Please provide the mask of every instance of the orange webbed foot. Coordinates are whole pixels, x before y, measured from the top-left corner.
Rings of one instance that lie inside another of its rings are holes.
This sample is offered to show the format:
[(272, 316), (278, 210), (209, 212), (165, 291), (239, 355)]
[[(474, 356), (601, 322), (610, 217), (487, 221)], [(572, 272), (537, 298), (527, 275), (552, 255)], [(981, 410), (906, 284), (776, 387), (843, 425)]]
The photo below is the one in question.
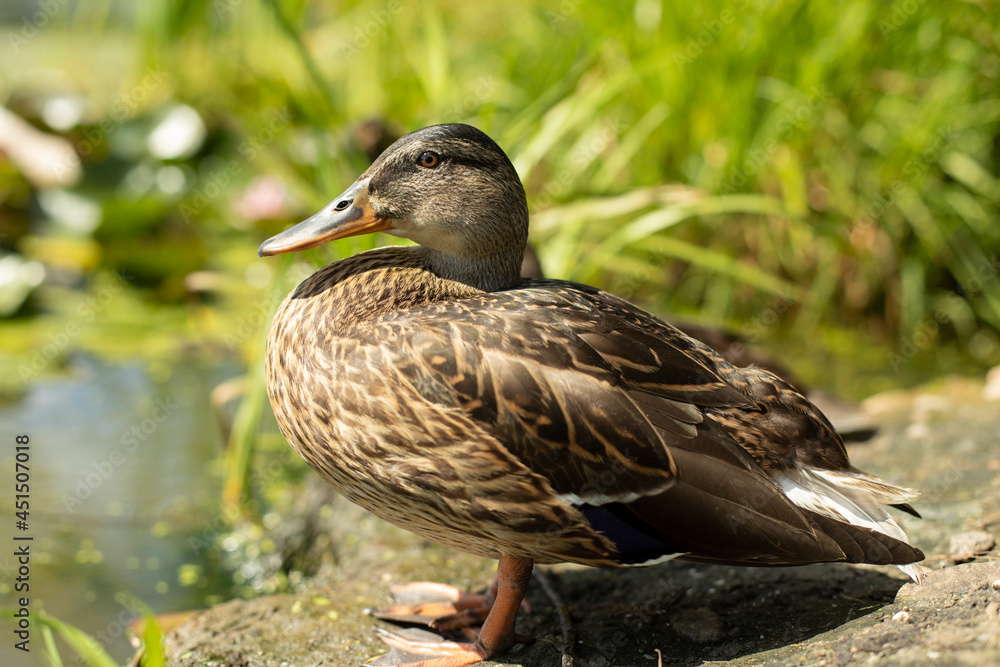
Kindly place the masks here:
[[(459, 667), (477, 663), (490, 658), (516, 644), (534, 642), (533, 638), (519, 634), (512, 635), (511, 641), (492, 649), (487, 649), (477, 641), (473, 643), (447, 641), (437, 635), (424, 631), (413, 629), (398, 631), (392, 631), (381, 628), (375, 628), (381, 639), (394, 650), (369, 663), (381, 667)], [(394, 662), (403, 660), (409, 662)]]
[[(484, 594), (467, 592), (449, 585), (432, 582), (417, 582), (392, 586), (391, 590), (396, 604), (364, 611), (376, 618), (399, 624), (426, 626), (438, 632), (460, 631), (464, 629), (479, 626), (485, 621), (495, 602), (498, 583), (496, 578)], [(519, 607), (527, 613), (531, 613), (531, 604), (524, 598)]]
[[(376, 627), (376, 631), (385, 643), (394, 650), (382, 658), (410, 661), (392, 663), (390, 667), (461, 667), (478, 663), (490, 657), (489, 652), (473, 643), (447, 641), (437, 635), (425, 632), (412, 630), (403, 632), (392, 631)], [(388, 663), (376, 660), (375, 664), (383, 665)]]
[(374, 617), (394, 623), (425, 626), (440, 632), (455, 630), (481, 625), (492, 607), (493, 602), (487, 595), (466, 592), (451, 586), (429, 582), (416, 583), (393, 586), (391, 590), (397, 604), (365, 611)]
[[(409, 660), (411, 656), (418, 659), (408, 662), (394, 662), (394, 667), (462, 667), (480, 662), (505, 651), (518, 642), (532, 641), (527, 637), (514, 633), (514, 621), (525, 594), (533, 565), (531, 559), (505, 556), (500, 559), (497, 578), (485, 596), (465, 593), (447, 585), (421, 583), (395, 587), (392, 592), (402, 601), (414, 594), (421, 597), (432, 595), (439, 599), (417, 603), (405, 603), (367, 612), (377, 617), (394, 622), (425, 625), (439, 632), (457, 632), (472, 643), (448, 641), (439, 636), (417, 630), (393, 631), (378, 628), (377, 632), (390, 647), (404, 653), (402, 658), (389, 653), (372, 664), (387, 665), (391, 661)], [(425, 661), (421, 656), (433, 656)]]

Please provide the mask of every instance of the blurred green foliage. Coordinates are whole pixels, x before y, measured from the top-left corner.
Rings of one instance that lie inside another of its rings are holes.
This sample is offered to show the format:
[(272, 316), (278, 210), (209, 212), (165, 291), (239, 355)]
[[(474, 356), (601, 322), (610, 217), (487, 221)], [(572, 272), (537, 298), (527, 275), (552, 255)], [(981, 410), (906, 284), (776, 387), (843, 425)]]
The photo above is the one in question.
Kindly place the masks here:
[[(27, 24), (14, 23), (0, 100), (42, 129), (69, 138), (83, 162), (83, 180), (66, 190), (99, 208), (99, 224), (90, 232), (60, 221), (14, 168), (0, 168), (5, 249), (45, 263), (48, 279), (18, 312), (22, 320), (58, 312), (59, 295), (92, 288), (95, 274), (120, 273), (145, 304), (136, 315), (173, 304), (183, 323), (163, 330), (256, 358), (260, 336), (237, 334), (251, 303), (272, 302), (288, 285), (274, 276), (304, 259), (256, 261), (253, 250), (259, 241), (329, 201), (365, 168), (375, 148), (402, 132), (438, 122), (469, 122), (491, 134), (510, 154), (527, 188), (534, 217), (532, 236), (548, 275), (594, 283), (659, 311), (726, 325), (755, 343), (777, 345), (822, 363), (803, 374), (822, 383), (824, 374), (880, 373), (879, 388), (913, 380), (917, 372), (975, 369), (1000, 362), (1000, 163), (1000, 32), (996, 2), (927, 3), (851, 0), (835, 3), (737, 1), (584, 3), (334, 2), (259, 0), (160, 0), (132, 5), (107, 0), (64, 7), (26, 38)], [(189, 139), (156, 150), (154, 136), (177, 108), (196, 110), (204, 136)], [(34, 328), (16, 320), (10, 349), (17, 364), (47, 339)], [(45, 106), (61, 96), (81, 103), (80, 117), (65, 128), (47, 124)], [(313, 265), (369, 247), (376, 239), (348, 239), (307, 255)]]
[[(976, 372), (1000, 362), (1000, 33), (998, 2), (748, 0), (504, 3), (266, 0), (169, 0), (30, 3), (19, 13), (0, 8), (0, 106), (27, 120), (39, 137), (60, 138), (73, 155), (41, 161), (56, 173), (38, 177), (27, 158), (11, 151), (0, 129), (0, 393), (16, 393), (78, 350), (174, 362), (179, 351), (215, 364), (220, 357), (238, 357), (249, 368), (229, 434), (224, 492), (240, 544), (258, 539), (240, 512), (262, 514), (273, 502), (274, 475), (248, 494), (251, 476), (277, 451), (288, 452), (272, 425), (260, 436), (267, 410), (262, 381), (263, 342), (273, 309), (291, 286), (319, 265), (395, 238), (355, 237), (294, 256), (257, 260), (258, 243), (324, 205), (345, 188), (395, 136), (439, 122), (468, 122), (491, 134), (511, 157), (526, 187), (533, 216), (531, 236), (548, 275), (596, 284), (657, 311), (728, 327), (754, 344), (780, 351), (782, 361), (811, 383), (855, 397), (949, 372)], [(79, 631), (42, 616), (47, 645), (56, 636), (97, 665), (105, 660)], [(234, 578), (234, 591), (273, 589), (286, 583), (263, 565), (252, 585)], [(157, 626), (150, 624), (146, 636), (151, 664), (159, 660)], [(242, 549), (232, 559), (266, 561)]]

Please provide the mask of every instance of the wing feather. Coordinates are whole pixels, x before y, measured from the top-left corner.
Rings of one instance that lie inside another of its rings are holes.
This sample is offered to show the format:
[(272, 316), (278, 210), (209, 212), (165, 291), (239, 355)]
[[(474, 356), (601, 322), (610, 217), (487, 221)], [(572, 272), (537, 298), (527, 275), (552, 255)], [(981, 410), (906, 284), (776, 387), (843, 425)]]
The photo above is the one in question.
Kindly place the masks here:
[[(899, 562), (915, 554), (899, 547), (897, 536), (846, 526), (795, 504), (769, 475), (783, 466), (795, 464), (797, 442), (766, 449), (786, 421), (804, 441), (823, 450), (809, 455), (833, 468), (846, 459), (841, 442), (822, 416), (808, 418), (809, 404), (794, 397), (783, 402), (781, 380), (749, 369), (744, 375), (712, 351), (629, 304), (587, 287), (548, 282), (521, 289), (472, 297), (444, 313), (428, 305), (426, 316), (409, 310), (404, 326), (385, 325), (383, 348), (395, 356), (389, 364), (427, 400), (469, 416), (519, 462), (543, 480), (563, 502), (585, 515), (594, 529), (616, 544), (622, 564), (634, 564), (682, 554), (689, 559), (748, 564), (787, 564), (867, 558), (870, 562)], [(859, 485), (882, 490), (871, 478), (851, 477)]]

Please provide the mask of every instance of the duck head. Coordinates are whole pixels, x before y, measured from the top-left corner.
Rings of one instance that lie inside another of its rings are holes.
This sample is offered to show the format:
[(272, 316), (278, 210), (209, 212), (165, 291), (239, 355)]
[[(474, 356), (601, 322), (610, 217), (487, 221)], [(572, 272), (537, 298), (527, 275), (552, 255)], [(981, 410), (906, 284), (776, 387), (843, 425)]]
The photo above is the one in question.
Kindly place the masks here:
[(394, 143), (343, 193), (312, 217), (262, 243), (258, 252), (260, 257), (310, 248), (335, 239), (381, 231), (417, 242), (425, 251), (429, 268), (437, 275), (489, 291), (508, 288), (520, 283), (520, 268), (527, 238), (528, 212), (524, 190), (510, 160), (493, 140), (477, 129), (460, 123), (431, 126), (406, 135)]

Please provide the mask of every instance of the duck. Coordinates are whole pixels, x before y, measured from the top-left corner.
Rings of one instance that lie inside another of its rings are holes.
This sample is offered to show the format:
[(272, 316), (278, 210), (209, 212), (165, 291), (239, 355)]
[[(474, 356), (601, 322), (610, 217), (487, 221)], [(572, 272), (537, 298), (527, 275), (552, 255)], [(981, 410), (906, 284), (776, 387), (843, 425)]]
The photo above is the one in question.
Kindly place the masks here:
[(332, 262), (296, 286), (273, 317), (266, 348), (266, 388), (277, 423), (290, 446), (341, 495), (387, 521), (436, 543), (498, 561), (496, 578), (484, 597), (430, 623), (435, 631), (461, 630), (469, 641), (423, 643), (383, 630), (387, 644), (427, 658), (409, 665), (459, 667), (499, 656), (521, 640), (514, 627), (535, 564), (569, 563), (608, 568), (641, 567), (672, 560), (743, 566), (788, 566), (830, 562), (895, 564), (916, 581), (922, 556), (886, 508), (918, 515), (910, 504), (918, 494), (851, 466), (843, 441), (826, 417), (790, 384), (762, 368), (733, 366), (708, 347), (635, 305), (594, 287), (562, 280), (521, 278), (529, 219), (525, 190), (509, 158), (487, 134), (467, 124), (441, 124), (408, 133), (386, 149), (354, 183), (315, 215), (262, 243), (259, 257), (308, 249), (335, 239), (380, 232), (412, 241), (410, 245), (381, 247)]

